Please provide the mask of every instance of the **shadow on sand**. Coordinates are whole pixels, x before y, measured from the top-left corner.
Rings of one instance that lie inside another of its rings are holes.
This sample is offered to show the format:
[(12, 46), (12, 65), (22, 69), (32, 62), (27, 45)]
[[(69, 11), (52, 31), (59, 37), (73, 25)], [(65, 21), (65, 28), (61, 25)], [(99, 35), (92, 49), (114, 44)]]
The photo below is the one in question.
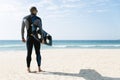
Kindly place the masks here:
[(51, 75), (67, 76), (80, 77), (82, 77), (86, 80), (120, 80), (120, 78), (116, 78), (108, 77), (103, 76), (96, 71), (92, 69), (81, 69), (79, 73), (70, 73), (58, 72), (54, 72), (46, 71), (43, 73), (40, 74)]

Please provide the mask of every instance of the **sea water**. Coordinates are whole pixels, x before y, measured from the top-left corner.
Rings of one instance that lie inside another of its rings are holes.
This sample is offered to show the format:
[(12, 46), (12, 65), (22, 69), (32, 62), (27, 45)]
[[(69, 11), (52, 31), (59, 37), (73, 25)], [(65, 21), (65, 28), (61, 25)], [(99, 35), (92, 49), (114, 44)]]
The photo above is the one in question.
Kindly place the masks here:
[[(53, 40), (53, 45), (51, 46), (41, 45), (41, 49), (66, 49), (70, 48), (85, 49), (89, 49), (87, 48), (92, 49), (120, 49), (120, 40)], [(19, 40), (0, 40), (0, 51), (4, 51), (13, 50), (13, 51), (18, 50), (26, 50), (26, 43), (24, 43)]]

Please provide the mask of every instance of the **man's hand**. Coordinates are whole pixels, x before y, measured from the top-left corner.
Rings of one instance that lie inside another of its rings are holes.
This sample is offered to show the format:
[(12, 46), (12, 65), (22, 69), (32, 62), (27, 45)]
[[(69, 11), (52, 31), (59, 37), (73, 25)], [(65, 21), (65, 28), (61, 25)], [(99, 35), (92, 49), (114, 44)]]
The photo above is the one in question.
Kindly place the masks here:
[(44, 44), (44, 38), (42, 41), (42, 44)]
[(22, 42), (26, 43), (25, 42), (27, 41), (23, 38), (22, 37)]

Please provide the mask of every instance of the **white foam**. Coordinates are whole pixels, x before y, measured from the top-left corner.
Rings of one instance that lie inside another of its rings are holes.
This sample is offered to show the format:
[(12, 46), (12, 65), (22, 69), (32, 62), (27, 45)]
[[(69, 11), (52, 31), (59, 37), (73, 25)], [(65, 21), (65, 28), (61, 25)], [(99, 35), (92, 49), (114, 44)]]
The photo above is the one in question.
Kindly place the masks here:
[(0, 48), (12, 47), (17, 47), (26, 46), (21, 44), (20, 46), (20, 44), (16, 44), (14, 45), (0, 45)]
[(82, 48), (86, 48), (99, 47), (120, 47), (120, 45), (53, 45), (53, 47), (58, 48), (64, 48), (75, 47)]

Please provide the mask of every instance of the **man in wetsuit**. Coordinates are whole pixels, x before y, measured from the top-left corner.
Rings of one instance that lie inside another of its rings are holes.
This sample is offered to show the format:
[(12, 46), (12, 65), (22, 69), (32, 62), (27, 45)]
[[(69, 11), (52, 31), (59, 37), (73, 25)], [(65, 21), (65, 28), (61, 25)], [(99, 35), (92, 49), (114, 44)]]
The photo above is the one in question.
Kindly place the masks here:
[[(28, 72), (31, 72), (30, 67), (31, 59), (32, 49), (34, 45), (36, 56), (36, 58), (38, 66), (38, 71), (41, 72), (42, 71), (41, 68), (41, 60), (40, 49), (41, 45), (39, 41), (38, 41), (33, 37), (30, 35), (33, 34), (33, 28), (39, 28), (39, 29), (41, 33), (41, 39), (42, 43), (44, 43), (42, 29), (42, 23), (41, 18), (40, 18), (37, 16), (36, 15), (38, 11), (36, 7), (31, 7), (30, 12), (31, 14), (23, 18), (22, 26), (21, 31), (22, 38), (22, 42), (26, 42), (27, 50), (27, 58), (26, 56), (27, 68)], [(27, 34), (27, 38), (25, 41), (24, 34), (24, 30), (26, 26)], [(36, 33), (35, 32), (34, 30), (34, 34), (37, 38), (38, 37)]]

